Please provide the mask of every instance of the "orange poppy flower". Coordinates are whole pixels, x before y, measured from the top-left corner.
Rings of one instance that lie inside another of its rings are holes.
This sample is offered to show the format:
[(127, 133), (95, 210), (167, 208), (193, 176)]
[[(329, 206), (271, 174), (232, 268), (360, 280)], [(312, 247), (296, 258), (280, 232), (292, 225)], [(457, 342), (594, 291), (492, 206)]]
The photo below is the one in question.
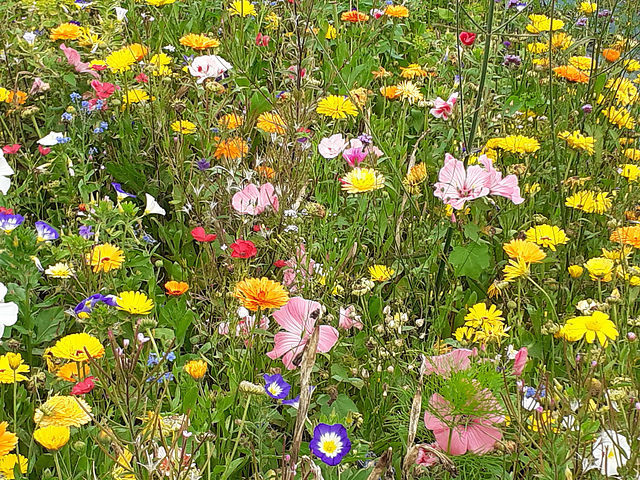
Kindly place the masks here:
[(394, 99), (396, 98), (400, 95), (396, 86), (385, 86), (380, 88), (380, 91), (383, 96), (389, 99)]
[(168, 295), (178, 296), (183, 294), (188, 291), (189, 285), (185, 282), (170, 281), (165, 283), (164, 287)]
[(363, 22), (368, 20), (369, 16), (365, 13), (354, 10), (350, 10), (341, 14), (341, 20), (353, 23)]
[(614, 62), (619, 59), (621, 55), (620, 51), (619, 51), (615, 49), (603, 49), (602, 54), (606, 60), (610, 62)]
[(554, 73), (558, 76), (564, 78), (569, 81), (580, 83), (589, 83), (589, 76), (583, 72), (572, 66), (565, 66), (567, 65), (553, 68)]

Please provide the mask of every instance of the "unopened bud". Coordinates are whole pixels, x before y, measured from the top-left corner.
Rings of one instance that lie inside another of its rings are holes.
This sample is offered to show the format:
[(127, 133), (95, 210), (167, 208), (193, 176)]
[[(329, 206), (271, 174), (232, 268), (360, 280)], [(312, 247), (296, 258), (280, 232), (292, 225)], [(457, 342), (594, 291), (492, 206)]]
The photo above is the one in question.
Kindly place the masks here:
[(255, 395), (265, 395), (266, 393), (264, 387), (247, 381), (242, 381), (238, 387), (241, 392), (250, 394)]

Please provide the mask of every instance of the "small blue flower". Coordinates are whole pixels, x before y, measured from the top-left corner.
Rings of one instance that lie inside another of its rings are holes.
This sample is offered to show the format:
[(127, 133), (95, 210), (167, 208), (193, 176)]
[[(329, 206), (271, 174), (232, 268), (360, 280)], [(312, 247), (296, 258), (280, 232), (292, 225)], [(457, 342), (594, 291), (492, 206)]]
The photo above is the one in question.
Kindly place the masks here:
[(535, 388), (531, 387), (527, 387), (525, 391), (525, 397), (532, 397), (536, 395), (537, 391)]
[(173, 362), (176, 358), (176, 356), (174, 352), (169, 352), (165, 357), (169, 362)]
[(103, 121), (103, 122), (100, 123), (99, 127), (104, 130), (108, 130), (108, 123)]
[(206, 159), (205, 158), (198, 160), (196, 163), (197, 167), (200, 171), (204, 171), (209, 169), (210, 167), (211, 169), (211, 163)]
[(98, 127), (99, 128), (95, 128), (93, 131), (94, 134), (100, 134), (104, 132), (104, 130)]
[(83, 238), (88, 239), (94, 236), (94, 232), (92, 231), (92, 227), (91, 225), (87, 226), (82, 225), (84, 226), (79, 227), (78, 234)]
[(282, 399), (286, 398), (290, 391), (291, 385), (286, 382), (280, 374), (270, 375), (265, 374), (263, 375), (265, 382), (265, 392), (271, 397), (275, 399)]
[(148, 244), (153, 244), (157, 242), (153, 237), (148, 234), (145, 233), (142, 237), (142, 240)]
[(57, 139), (57, 143), (59, 144), (63, 144), (67, 143), (71, 141), (71, 138), (69, 137), (58, 137)]
[(163, 380), (172, 381), (173, 381), (175, 377), (174, 376), (172, 372), (167, 372), (159, 378), (158, 379), (158, 383), (162, 382)]
[(72, 114), (68, 112), (64, 112), (61, 116), (61, 120), (64, 122), (69, 122), (73, 120), (73, 116)]
[(154, 352), (152, 352), (151, 354), (150, 352), (147, 362), (147, 366), (153, 367), (158, 365), (159, 363), (158, 355)]
[(75, 103), (76, 102), (82, 98), (82, 97), (79, 93), (75, 92), (72, 92), (70, 95), (70, 97), (71, 101)]

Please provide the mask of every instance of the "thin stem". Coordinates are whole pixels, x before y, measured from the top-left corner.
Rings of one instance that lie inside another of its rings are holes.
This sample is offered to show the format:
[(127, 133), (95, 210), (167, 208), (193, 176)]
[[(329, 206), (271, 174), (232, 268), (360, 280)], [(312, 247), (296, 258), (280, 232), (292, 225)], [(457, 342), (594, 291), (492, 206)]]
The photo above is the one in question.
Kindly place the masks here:
[(54, 460), (56, 467), (57, 475), (59, 480), (62, 480), (66, 477), (63, 477), (62, 472), (59, 461), (59, 454), (57, 450), (54, 454)]
[(232, 451), (230, 455), (226, 461), (225, 469), (221, 478), (224, 479), (223, 480), (227, 478), (228, 474), (227, 472), (237, 450), (243, 430), (250, 403), (251, 398), (251, 394), (247, 394), (247, 398), (244, 409), (243, 414), (234, 446)]

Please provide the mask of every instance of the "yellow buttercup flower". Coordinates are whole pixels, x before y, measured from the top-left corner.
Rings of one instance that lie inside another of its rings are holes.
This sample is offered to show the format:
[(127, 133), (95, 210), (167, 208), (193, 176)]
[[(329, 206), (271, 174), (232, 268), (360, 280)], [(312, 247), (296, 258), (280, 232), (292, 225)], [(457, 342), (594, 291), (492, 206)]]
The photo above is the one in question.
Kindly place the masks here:
[(595, 202), (595, 197), (594, 192), (590, 191), (581, 191), (572, 195), (566, 199), (565, 205), (569, 207), (584, 211), (586, 211), (592, 208)]
[(184, 371), (194, 379), (198, 380), (203, 378), (206, 373), (208, 368), (207, 363), (202, 360), (194, 360), (187, 362), (184, 366)]
[(618, 172), (621, 176), (627, 178), (628, 182), (633, 182), (637, 180), (640, 175), (640, 167), (634, 164), (623, 164), (618, 166)]
[(574, 43), (571, 36), (563, 32), (552, 35), (551, 42), (553, 48), (564, 50), (568, 48)]
[(592, 58), (584, 56), (575, 56), (569, 58), (568, 63), (578, 69), (585, 71), (589, 71), (593, 68), (595, 68), (595, 62)]
[(605, 88), (615, 91), (615, 98), (620, 105), (627, 106), (637, 103), (640, 98), (637, 87), (635, 87), (631, 81), (627, 78), (622, 77), (622, 78), (609, 79), (605, 85)]
[(633, 161), (640, 162), (640, 149), (629, 148), (624, 151), (624, 155), (628, 158)]
[(533, 153), (540, 149), (540, 143), (535, 139), (521, 135), (511, 135), (506, 137), (497, 139), (493, 139), (495, 146), (496, 147), (509, 152), (521, 154)]
[(622, 129), (627, 129), (632, 130), (635, 126), (635, 121), (631, 115), (629, 111), (624, 108), (617, 109), (615, 106), (611, 106), (602, 110), (602, 114), (609, 120), (609, 122), (617, 126)]
[(381, 265), (375, 265), (368, 268), (369, 272), (371, 276), (372, 280), (382, 282), (390, 279), (394, 275), (395, 271), (387, 266)]
[(597, 3), (593, 3), (588, 1), (585, 1), (581, 2), (579, 7), (579, 11), (587, 15), (594, 14), (597, 10)]
[(337, 34), (337, 30), (333, 25), (329, 24), (327, 28), (327, 31), (325, 35), (325, 39), (330, 40), (337, 38), (338, 32)]
[(343, 119), (348, 117), (346, 116), (356, 116), (358, 112), (357, 108), (348, 97), (344, 96), (331, 95), (319, 101), (316, 110), (319, 114), (336, 119)]
[(531, 53), (535, 54), (539, 54), (547, 52), (549, 48), (549, 43), (535, 42), (533, 43), (527, 44), (526, 49)]
[(34, 420), (39, 429), (49, 426), (66, 427), (78, 427), (87, 423), (91, 420), (91, 406), (82, 398), (75, 396), (56, 395), (48, 400), (35, 411)]
[(51, 425), (43, 428), (39, 428), (34, 431), (34, 440), (47, 449), (53, 451), (58, 450), (68, 443), (70, 436), (70, 428), (67, 426), (59, 426)]
[(465, 320), (465, 325), (480, 329), (486, 322), (503, 322), (502, 311), (498, 309), (495, 305), (490, 305), (488, 309), (486, 303), (478, 303), (469, 308), (468, 312), (464, 318)]
[(87, 256), (87, 263), (93, 267), (93, 272), (96, 273), (101, 271), (108, 272), (112, 270), (120, 268), (125, 259), (124, 252), (117, 247), (108, 243), (94, 246), (91, 252)]
[(131, 50), (125, 48), (113, 52), (105, 58), (105, 61), (104, 61), (111, 71), (115, 73), (121, 73), (130, 70), (132, 65), (137, 61), (135, 55)]
[(238, 15), (244, 17), (252, 15), (253, 16), (257, 16), (257, 12), (253, 4), (246, 0), (237, 0), (231, 3), (230, 9), (228, 9), (231, 16)]
[(175, 2), (177, 0), (146, 0), (147, 4), (154, 6), (162, 6), (171, 4)]
[(594, 343), (597, 337), (599, 343), (604, 347), (608, 346), (608, 340), (615, 340), (619, 334), (615, 324), (611, 321), (606, 313), (596, 311), (590, 316), (584, 316), (578, 317), (568, 320), (563, 329), (564, 338), (569, 341), (574, 342), (583, 338), (589, 343)]
[(342, 189), (350, 193), (363, 193), (383, 188), (385, 180), (383, 175), (371, 168), (363, 168), (357, 167), (346, 174), (340, 181), (342, 184)]
[(626, 72), (632, 73), (637, 71), (640, 70), (640, 61), (633, 59), (628, 59), (623, 62), (624, 67), (628, 71)]
[(564, 231), (558, 227), (544, 224), (546, 225), (540, 225), (530, 228), (526, 233), (527, 240), (531, 241), (555, 251), (557, 245), (566, 244), (569, 240)]
[(597, 281), (610, 282), (612, 279), (612, 273), (615, 266), (614, 262), (612, 259), (601, 257), (597, 257), (588, 260), (583, 266), (588, 270), (591, 280)]
[(147, 297), (147, 295), (141, 292), (130, 291), (126, 291), (121, 293), (119, 297), (116, 300), (117, 306), (115, 307), (119, 310), (125, 311), (131, 314), (146, 315), (152, 311), (154, 304), (152, 300)]
[(543, 15), (530, 15), (529, 18), (531, 20), (531, 24), (526, 25), (527, 30), (532, 33), (538, 33), (559, 30), (564, 27), (564, 21), (557, 19), (551, 19)]
[(189, 121), (185, 120), (181, 120), (171, 123), (171, 129), (175, 132), (183, 134), (191, 134), (195, 133), (196, 129), (197, 129), (195, 124)]
[(56, 357), (71, 360), (75, 362), (82, 362), (86, 361), (90, 358), (100, 358), (105, 354), (105, 349), (98, 339), (86, 333), (77, 333), (68, 335), (58, 340), (51, 350), (51, 354)]
[(123, 107), (129, 104), (139, 103), (141, 102), (154, 100), (156, 97), (150, 97), (148, 93), (142, 89), (131, 89), (126, 92), (122, 99)]

